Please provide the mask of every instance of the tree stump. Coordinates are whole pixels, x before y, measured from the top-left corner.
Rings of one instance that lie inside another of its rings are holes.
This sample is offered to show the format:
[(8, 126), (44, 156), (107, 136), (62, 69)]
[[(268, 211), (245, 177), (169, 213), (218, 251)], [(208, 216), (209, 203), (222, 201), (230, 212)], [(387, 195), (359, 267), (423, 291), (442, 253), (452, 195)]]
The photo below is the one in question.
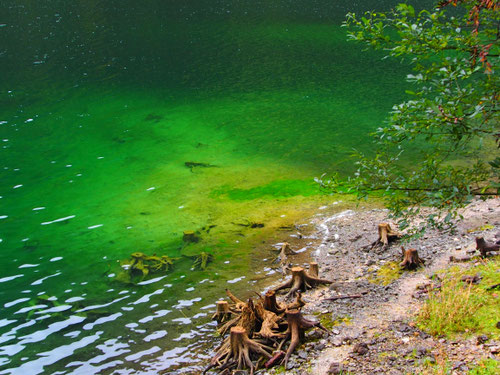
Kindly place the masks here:
[(300, 341), (304, 339), (305, 331), (312, 328), (319, 328), (327, 332), (329, 331), (321, 325), (320, 322), (315, 322), (304, 318), (298, 309), (286, 310), (286, 316), (288, 324), (287, 337), (291, 338), (290, 339), (290, 343), (282, 363), (287, 364), (288, 360), (295, 349), (299, 345)]
[(183, 242), (188, 243), (196, 243), (200, 241), (200, 237), (193, 231), (184, 231), (183, 234)]
[(405, 250), (404, 247), (401, 247), (402, 250), (403, 260), (400, 264), (400, 268), (401, 267), (408, 270), (413, 270), (424, 264), (424, 260), (419, 257), (416, 249), (412, 248)]
[(479, 250), (482, 257), (486, 257), (488, 253), (488, 252), (500, 250), (500, 244), (486, 242), (483, 237), (476, 237), (476, 249)]
[(284, 312), (285, 308), (281, 307), (277, 302), (275, 292), (274, 290), (270, 290), (266, 292), (264, 299), (263, 305), (265, 309), (272, 312), (276, 314), (280, 314)]
[(273, 331), (279, 329), (279, 323), (282, 317), (270, 311), (266, 310), (262, 304), (258, 303), (255, 307), (255, 310), (258, 318), (262, 321), (260, 331), (255, 333), (255, 336), (260, 337), (267, 339), (272, 339), (278, 337), (282, 337), (284, 334), (277, 332), (279, 333)]
[(379, 236), (377, 240), (370, 245), (369, 248), (374, 249), (380, 247), (383, 251), (387, 248), (390, 243), (401, 238), (402, 236), (400, 233), (392, 229), (389, 223), (380, 223), (378, 226), (378, 232)]
[(212, 320), (216, 320), (218, 323), (222, 323), (229, 320), (231, 316), (231, 312), (227, 301), (217, 301), (216, 304), (216, 312), (212, 315)]
[(240, 326), (231, 327), (230, 335), (218, 349), (209, 366), (202, 372), (204, 374), (213, 367), (217, 367), (221, 371), (228, 369), (239, 369), (250, 368), (250, 374), (253, 375), (255, 368), (252, 358), (258, 357), (256, 358), (264, 357), (268, 359), (272, 358), (271, 354), (273, 349), (249, 338), (245, 329)]
[(283, 275), (284, 274), (288, 271), (289, 267), (288, 260), (288, 256), (297, 254), (296, 252), (292, 250), (289, 243), (285, 242), (284, 242), (280, 248), (280, 252), (278, 256), (275, 260), (276, 263), (278, 260), (281, 267)]
[(322, 284), (331, 284), (333, 281), (318, 278), (313, 276), (308, 275), (302, 267), (294, 267), (291, 269), (292, 275), (290, 280), (281, 285), (274, 289), (275, 292), (282, 289), (286, 289), (290, 288), (290, 291), (286, 295), (286, 297), (293, 296), (298, 290), (303, 292), (316, 286)]
[(319, 275), (319, 267), (317, 262), (310, 262), (309, 265), (309, 275), (313, 276), (314, 277), (318, 277)]

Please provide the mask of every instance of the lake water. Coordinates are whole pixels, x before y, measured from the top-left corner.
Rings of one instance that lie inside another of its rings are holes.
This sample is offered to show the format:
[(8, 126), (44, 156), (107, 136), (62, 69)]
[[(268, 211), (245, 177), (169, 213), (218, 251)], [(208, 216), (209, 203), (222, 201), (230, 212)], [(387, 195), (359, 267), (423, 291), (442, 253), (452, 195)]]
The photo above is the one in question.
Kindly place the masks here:
[[(284, 240), (320, 206), (333, 203), (332, 197), (322, 195), (312, 178), (326, 172), (346, 173), (354, 168), (348, 156), (353, 147), (367, 150), (368, 133), (382, 124), (393, 104), (403, 99), (406, 68), (348, 41), (341, 23), (347, 12), (389, 8), (396, 2), (311, 0), (243, 1), (230, 0), (190, 1), (73, 0), (2, 0), (0, 10), (0, 374), (126, 374), (181, 373), (195, 370), (215, 341), (210, 315), (215, 302), (228, 286), (240, 292), (263, 285), (275, 276), (269, 268), (273, 243)], [(152, 274), (130, 285), (117, 280), (121, 263), (135, 252), (175, 257), (173, 271)], [(192, 270), (193, 256), (203, 251), (214, 255), (206, 270)], [(183, 231), (196, 231), (200, 241), (192, 244), (183, 241)]]

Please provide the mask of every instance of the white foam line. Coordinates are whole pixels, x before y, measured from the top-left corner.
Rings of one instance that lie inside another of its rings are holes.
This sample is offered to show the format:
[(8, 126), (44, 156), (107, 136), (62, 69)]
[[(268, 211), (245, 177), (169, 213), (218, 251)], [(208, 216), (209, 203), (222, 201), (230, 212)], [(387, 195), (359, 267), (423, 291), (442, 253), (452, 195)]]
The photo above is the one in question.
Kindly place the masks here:
[(71, 219), (77, 216), (75, 215), (72, 215), (65, 217), (46, 222), (42, 222), (41, 225), (48, 225), (54, 223), (63, 221)]
[(93, 229), (98, 228), (103, 226), (103, 224), (96, 224), (98, 225), (89, 226), (88, 229)]

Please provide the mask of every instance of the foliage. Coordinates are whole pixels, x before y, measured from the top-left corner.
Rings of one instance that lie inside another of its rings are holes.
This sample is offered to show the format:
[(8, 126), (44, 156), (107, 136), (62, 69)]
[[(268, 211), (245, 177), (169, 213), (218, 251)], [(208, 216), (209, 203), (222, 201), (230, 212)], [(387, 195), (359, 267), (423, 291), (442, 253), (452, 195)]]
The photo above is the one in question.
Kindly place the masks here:
[[(435, 335), (445, 335), (452, 336), (458, 333), (465, 333), (469, 335), (485, 333), (494, 338), (500, 337), (494, 328), (498, 320), (498, 311), (500, 311), (500, 301), (496, 291), (488, 288), (493, 285), (500, 283), (500, 274), (498, 270), (500, 266), (500, 258), (497, 257), (472, 268), (463, 270), (457, 269), (451, 269), (445, 274), (440, 290), (431, 293), (429, 298), (417, 318), (419, 327)], [(461, 281), (461, 277), (465, 275), (477, 275), (483, 277), (478, 285), (470, 284)]]
[(413, 67), (414, 73), (407, 76), (411, 89), (406, 92), (412, 98), (394, 107), (386, 127), (381, 127), (373, 134), (376, 145), (374, 154), (366, 155), (356, 151), (353, 156), (357, 159), (357, 172), (346, 180), (327, 178), (320, 180), (323, 186), (338, 192), (356, 193), (360, 199), (377, 192), (382, 194), (401, 228), (406, 228), (412, 219), (422, 215), (420, 205), (438, 208), (438, 214), (427, 215), (425, 222), (416, 232), (423, 232), (426, 227), (450, 227), (458, 209), (468, 203), (474, 195), (489, 196), (499, 193), (500, 159), (497, 148), (500, 144), (499, 101), (499, 40), (500, 6), (493, 0), (442, 0), (435, 9), (416, 12), (412, 5), (400, 4), (389, 13), (367, 12), (361, 18), (352, 13), (348, 14), (344, 26), (348, 28), (348, 37), (373, 48), (385, 51), (389, 57), (400, 58)]

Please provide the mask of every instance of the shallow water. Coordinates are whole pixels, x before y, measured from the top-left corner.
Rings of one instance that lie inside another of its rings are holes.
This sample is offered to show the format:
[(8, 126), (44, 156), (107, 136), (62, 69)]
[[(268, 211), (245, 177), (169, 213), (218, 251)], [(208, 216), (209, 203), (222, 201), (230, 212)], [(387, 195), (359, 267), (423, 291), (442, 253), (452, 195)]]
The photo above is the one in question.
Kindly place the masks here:
[[(322, 195), (312, 178), (326, 172), (347, 172), (353, 168), (347, 157), (353, 148), (367, 149), (367, 133), (381, 124), (391, 106), (403, 97), (405, 68), (394, 61), (381, 61), (381, 56), (346, 42), (345, 31), (339, 26), (346, 12), (388, 7), (395, 2), (278, 1), (274, 2), (192, 1), (180, 6), (176, 1), (7, 1), (0, 4), (0, 141), (0, 374), (172, 373), (189, 371), (212, 344), (210, 312), (226, 286), (241, 291), (259, 287), (253, 272), (274, 273), (267, 268), (272, 255), (270, 243), (284, 240), (291, 232), (275, 232), (276, 228), (296, 225), (332, 198)], [(115, 279), (121, 271), (119, 262), (138, 252), (176, 257), (173, 271), (150, 275), (137, 285), (121, 283)], [(208, 251), (215, 257), (206, 270), (191, 270), (191, 255)], [(197, 231), (202, 240), (194, 245), (182, 242), (183, 231)]]

